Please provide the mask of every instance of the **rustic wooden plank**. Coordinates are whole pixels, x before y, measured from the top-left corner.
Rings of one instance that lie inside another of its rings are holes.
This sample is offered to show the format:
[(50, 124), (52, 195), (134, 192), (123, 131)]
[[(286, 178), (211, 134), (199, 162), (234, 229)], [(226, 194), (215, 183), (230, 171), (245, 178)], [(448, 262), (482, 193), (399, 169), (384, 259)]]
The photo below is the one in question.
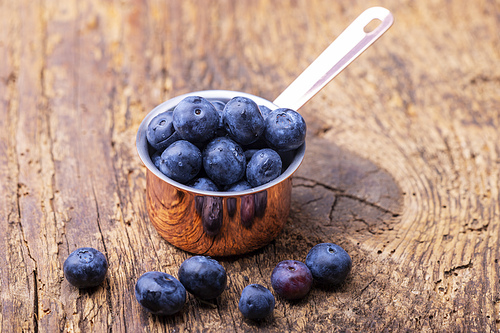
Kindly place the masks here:
[[(23, 1), (0, 1), (0, 79), (0, 171), (2, 195), (0, 207), (0, 252), (4, 258), (0, 276), (2, 332), (17, 332), (234, 331), (496, 331), (500, 330), (499, 250), (499, 129), (500, 90), (498, 17), (500, 9), (497, 1), (404, 1), (384, 0), (380, 2), (266, 1), (174, 1), (146, 0), (122, 1), (43, 1), (34, 3)], [(181, 262), (191, 255), (166, 244), (149, 222), (145, 201), (145, 170), (138, 159), (134, 143), (137, 127), (147, 112), (167, 98), (197, 89), (237, 89), (273, 100), (364, 8), (380, 4), (394, 12), (396, 20), (393, 28), (301, 110), (309, 125), (306, 159), (294, 178), (291, 216), (281, 235), (270, 245), (247, 255), (220, 259), (228, 272), (228, 288), (216, 302), (205, 304), (191, 297), (179, 315), (163, 318), (147, 314), (135, 300), (133, 292), (136, 279), (147, 270), (160, 270), (175, 275)], [(327, 241), (337, 242), (352, 255), (354, 267), (345, 285), (332, 289), (314, 288), (303, 301), (292, 303), (278, 298), (273, 318), (257, 323), (243, 319), (237, 308), (239, 293), (249, 282), (270, 286), (269, 275), (278, 261), (286, 259), (303, 260), (313, 244)], [(104, 252), (111, 265), (104, 285), (85, 292), (72, 287), (63, 278), (62, 265), (69, 252), (81, 246), (93, 246)]]
[[(27, 51), (22, 44), (23, 40), (19, 34), (21, 21), (18, 16), (10, 20), (1, 20), (0, 25), (0, 56), (2, 63), (0, 70), (0, 96), (2, 96), (0, 110), (1, 114), (0, 119), (2, 131), (0, 133), (0, 165), (1, 189), (2, 197), (0, 207), (2, 217), (0, 221), (0, 248), (2, 269), (0, 271), (1, 309), (1, 317), (0, 331), (11, 332), (36, 330), (38, 298), (37, 293), (37, 265), (30, 253), (30, 249), (26, 245), (23, 225), (21, 221), (22, 212), (20, 206), (22, 198), (28, 195), (26, 185), (18, 183), (19, 169), (19, 160), (17, 155), (15, 139), (16, 135), (16, 123), (18, 119), (17, 113), (20, 106), (20, 95), (18, 87), (23, 86), (22, 92), (29, 92), (30, 79), (26, 74), (20, 75), (20, 54)], [(1, 3), (0, 8), (1, 12), (14, 12), (18, 6), (13, 3)], [(36, 101), (33, 94), (27, 103), (22, 103), (23, 108), (30, 105), (36, 108)], [(29, 41), (34, 42), (32, 35)], [(27, 62), (34, 59), (26, 59)]]

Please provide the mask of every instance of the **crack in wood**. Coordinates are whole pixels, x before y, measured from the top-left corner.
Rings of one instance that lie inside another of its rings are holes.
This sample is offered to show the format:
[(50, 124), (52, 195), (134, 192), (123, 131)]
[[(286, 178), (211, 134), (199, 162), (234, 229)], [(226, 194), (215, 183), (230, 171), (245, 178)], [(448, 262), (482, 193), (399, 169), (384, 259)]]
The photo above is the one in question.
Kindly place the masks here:
[(444, 276), (447, 277), (448, 277), (458, 270), (462, 270), (472, 268), (473, 265), (472, 260), (472, 259), (467, 263), (468, 264), (455, 266), (447, 270), (444, 270)]
[(384, 213), (392, 215), (392, 217), (399, 217), (400, 214), (391, 211), (374, 203), (362, 198), (360, 198), (354, 195), (345, 193), (345, 190), (339, 189), (312, 179), (300, 176), (295, 177), (295, 178), (304, 180), (313, 183), (312, 185), (308, 184), (294, 184), (293, 187), (300, 187), (313, 188), (319, 186), (324, 188), (335, 193), (336, 197), (334, 204), (337, 200), (337, 197), (341, 197), (351, 199), (372, 207), (377, 209)]

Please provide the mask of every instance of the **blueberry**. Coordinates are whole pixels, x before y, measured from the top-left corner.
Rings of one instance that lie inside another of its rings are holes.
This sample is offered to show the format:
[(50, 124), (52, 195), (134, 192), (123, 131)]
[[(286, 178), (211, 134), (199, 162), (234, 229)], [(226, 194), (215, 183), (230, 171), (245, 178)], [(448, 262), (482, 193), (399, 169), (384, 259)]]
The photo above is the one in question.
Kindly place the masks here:
[(301, 146), (305, 142), (306, 130), (306, 123), (302, 116), (297, 112), (293, 110), (284, 108), (280, 108), (271, 112), (266, 119), (265, 124), (265, 131), (264, 136), (270, 147), (278, 151), (286, 151), (295, 149)]
[(221, 101), (215, 100), (216, 101), (211, 101), (212, 104), (218, 112), (220, 116), (220, 120), (222, 121), (222, 113), (225, 106), (225, 103)]
[(246, 176), (248, 181), (252, 187), (256, 187), (262, 185), (271, 181), (276, 178), (281, 174), (282, 166), (282, 162), (280, 157), (278, 153), (271, 149), (267, 148), (258, 151), (254, 153), (247, 165)]
[(216, 184), (210, 179), (206, 177), (199, 177), (201, 178), (196, 178), (190, 181), (187, 185), (200, 190), (209, 191), (213, 191), (215, 192), (220, 191), (219, 190)]
[(245, 173), (246, 161), (243, 149), (235, 142), (229, 138), (225, 137), (218, 137), (209, 142), (203, 152), (203, 163), (204, 169), (209, 178), (219, 185), (228, 185), (236, 182), (242, 179)]
[(249, 319), (262, 319), (272, 314), (275, 304), (275, 300), (273, 295), (268, 289), (263, 286), (259, 284), (250, 284), (244, 288), (241, 294), (238, 307), (243, 316)]
[(245, 156), (247, 161), (249, 161), (255, 153), (259, 150), (261, 149), (246, 149), (244, 152)]
[(163, 151), (159, 150), (157, 150), (151, 155), (151, 159), (154, 165), (159, 169), (160, 169), (161, 159), (161, 155)]
[(266, 119), (268, 116), (272, 111), (271, 109), (264, 105), (259, 105), (259, 108), (264, 119)]
[(104, 255), (99, 251), (90, 247), (83, 247), (72, 252), (64, 262), (63, 267), (64, 275), (70, 284), (79, 288), (95, 287), (103, 282), (108, 268), (108, 264)]
[(336, 285), (343, 282), (352, 268), (352, 262), (348, 253), (341, 247), (332, 243), (322, 243), (314, 246), (307, 255), (305, 263), (312, 273), (314, 280), (321, 284), (328, 285)]
[[(243, 179), (236, 183), (235, 183), (228, 187), (226, 189), (227, 192), (231, 192), (244, 191), (251, 188), (251, 186), (247, 181)], [(227, 211), (229, 215), (229, 216), (233, 216), (237, 210), (237, 199), (232, 197), (228, 198), (227, 199)]]
[[(185, 185), (187, 185), (192, 187), (196, 189), (198, 189), (206, 191), (213, 191), (217, 192), (218, 191), (218, 187), (217, 186), (213, 181), (206, 177), (201, 177), (192, 180)], [(198, 214), (201, 215), (203, 209), (205, 196), (199, 195), (195, 197), (195, 208)]]
[(213, 299), (217, 297), (225, 290), (227, 283), (227, 277), (225, 269), (218, 261), (206, 256), (193, 256), (182, 263), (179, 268), (178, 275), (180, 281), (186, 289), (189, 292), (198, 298), (205, 300)]
[(300, 299), (306, 296), (312, 287), (313, 277), (308, 267), (302, 262), (294, 260), (284, 260), (277, 264), (277, 265), (273, 270), (271, 276), (271, 281), (274, 291), (283, 298), (291, 300)]
[(175, 131), (173, 124), (173, 111), (167, 111), (157, 115), (152, 119), (148, 125), (146, 136), (148, 141), (152, 147), (156, 150), (163, 150), (169, 146), (172, 143), (180, 139), (180, 136)]
[(189, 96), (184, 99), (174, 108), (173, 115), (173, 125), (183, 139), (195, 143), (205, 142), (214, 137), (219, 124), (219, 115), (216, 109), (209, 101), (202, 97), (196, 96)]
[(218, 136), (222, 136), (225, 135), (225, 132), (223, 120), (223, 112), (225, 105), (225, 103), (221, 101), (211, 101), (212, 105), (214, 106), (218, 113), (219, 117), (219, 122), (218, 126), (217, 133)]
[(140, 305), (150, 312), (157, 315), (171, 315), (181, 310), (186, 301), (186, 291), (184, 287), (176, 278), (169, 274), (155, 271), (151, 271), (143, 274), (137, 281), (135, 287), (135, 296)]
[(226, 191), (231, 192), (244, 191), (251, 188), (251, 186), (247, 181), (243, 179), (231, 185), (226, 188)]
[(193, 144), (184, 140), (179, 140), (170, 145), (161, 155), (160, 162), (160, 171), (168, 177), (181, 183), (185, 183), (196, 177), (202, 166), (202, 155), (199, 149)]
[(206, 234), (213, 237), (217, 235), (220, 231), (222, 227), (223, 221), (223, 198), (214, 196), (203, 196), (203, 202), (201, 212), (201, 217), (203, 229)]
[(223, 112), (223, 120), (226, 131), (231, 138), (242, 145), (247, 145), (257, 141), (264, 131), (264, 119), (256, 103), (252, 100), (248, 98), (239, 96), (234, 98), (227, 102)]

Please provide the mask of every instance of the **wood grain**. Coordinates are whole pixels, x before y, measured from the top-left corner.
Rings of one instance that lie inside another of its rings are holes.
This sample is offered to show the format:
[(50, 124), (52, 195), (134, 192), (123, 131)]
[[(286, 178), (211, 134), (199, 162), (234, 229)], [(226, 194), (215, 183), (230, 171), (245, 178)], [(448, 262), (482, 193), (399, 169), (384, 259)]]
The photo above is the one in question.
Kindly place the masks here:
[[(0, 258), (0, 332), (254, 332), (316, 331), (321, 332), (500, 332), (499, 246), (500, 104), (500, 2), (493, 0), (314, 1), (296, 0), (194, 1), (130, 0), (50, 1), (0, 0)], [(142, 118), (155, 106), (172, 97), (194, 90), (223, 89), (244, 91), (272, 100), (363, 10), (376, 4), (393, 11), (396, 24), (373, 46), (300, 110), (308, 123), (307, 155), (293, 182), (291, 213), (283, 231), (270, 245), (247, 255), (220, 259), (229, 275), (227, 290), (214, 303), (203, 303), (190, 296), (181, 314), (163, 318), (147, 314), (134, 299), (135, 280), (146, 271), (157, 270), (176, 275), (179, 265), (191, 255), (168, 244), (151, 225), (146, 208), (146, 172), (136, 153), (134, 138)], [(278, 298), (273, 317), (258, 323), (243, 319), (237, 307), (240, 292), (248, 283), (260, 283), (270, 288), (270, 273), (278, 262), (285, 259), (304, 260), (309, 249), (318, 242), (334, 242), (344, 247), (353, 259), (353, 270), (345, 284), (333, 289), (314, 288), (303, 301), (292, 303)], [(111, 266), (104, 284), (91, 290), (81, 291), (66, 283), (61, 266), (70, 252), (80, 246), (92, 246), (104, 252)]]

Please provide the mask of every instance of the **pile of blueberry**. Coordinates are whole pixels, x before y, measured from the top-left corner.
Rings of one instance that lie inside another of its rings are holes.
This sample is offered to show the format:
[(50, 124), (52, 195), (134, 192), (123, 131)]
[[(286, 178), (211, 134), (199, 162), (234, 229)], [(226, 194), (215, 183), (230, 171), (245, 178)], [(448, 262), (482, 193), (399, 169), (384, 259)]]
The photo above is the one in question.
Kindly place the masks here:
[(282, 158), (304, 144), (306, 133), (306, 124), (302, 116), (294, 110), (283, 108), (272, 110), (263, 105), (257, 105), (252, 99), (242, 96), (234, 97), (226, 103), (219, 101), (211, 101), (199, 96), (188, 96), (172, 109), (159, 114), (152, 119), (148, 125), (146, 137), (151, 149), (151, 158), (155, 166), (166, 176), (176, 181), (202, 190), (215, 191), (241, 191), (268, 183), (279, 176), (285, 167)]
[[(217, 260), (204, 256), (194, 256), (181, 263), (178, 272), (178, 279), (167, 273), (152, 271), (144, 273), (137, 281), (135, 287), (135, 297), (142, 307), (155, 315), (171, 315), (180, 311), (186, 302), (186, 291), (201, 300), (209, 300), (217, 298), (227, 287), (227, 276), (224, 268)], [(271, 284), (276, 294), (285, 299), (290, 300), (300, 299), (306, 296), (312, 287), (313, 281), (321, 285), (337, 285), (343, 282), (351, 270), (352, 262), (348, 253), (338, 245), (330, 243), (322, 243), (313, 247), (309, 252), (304, 263), (294, 260), (286, 260), (277, 264), (271, 275)], [(75, 286), (82, 288), (97, 286), (104, 280), (108, 266), (106, 259), (102, 253), (92, 248), (83, 248), (73, 251), (64, 263), (64, 273), (67, 280)], [(239, 299), (238, 307), (244, 317), (251, 319), (262, 319), (272, 314), (275, 306), (275, 298), (269, 289), (259, 284), (249, 284), (243, 290)]]

